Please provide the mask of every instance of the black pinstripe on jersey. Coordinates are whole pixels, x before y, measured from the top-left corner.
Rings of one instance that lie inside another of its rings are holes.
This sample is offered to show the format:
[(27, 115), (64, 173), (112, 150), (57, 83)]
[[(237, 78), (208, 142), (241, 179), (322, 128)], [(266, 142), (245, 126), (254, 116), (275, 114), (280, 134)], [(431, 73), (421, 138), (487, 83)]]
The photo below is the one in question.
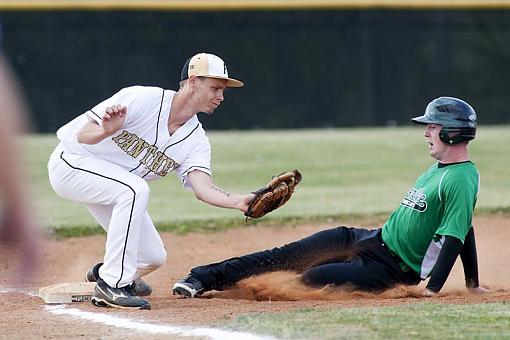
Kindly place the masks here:
[[(156, 146), (157, 140), (158, 142), (159, 132), (159, 127), (160, 119), (163, 103), (165, 92), (165, 91), (163, 88), (161, 99), (158, 115), (156, 127), (155, 138), (155, 140), (152, 146)], [(139, 163), (136, 167), (128, 171), (131, 172), (132, 172), (139, 168), (141, 165), (141, 163)], [(146, 176), (145, 174), (142, 178)], [(150, 173), (150, 172), (151, 171), (147, 172)]]
[(99, 118), (100, 121), (102, 118), (101, 116), (100, 116), (91, 109), (89, 111), (93, 113), (93, 114)]
[[(163, 151), (164, 154), (167, 150), (169, 148), (179, 143), (180, 143), (185, 140), (189, 137), (198, 129), (199, 125), (199, 123), (198, 123), (189, 134), (178, 141), (175, 142), (167, 146)], [(141, 177), (144, 178), (150, 173), (150, 172), (150, 170)]]
[(191, 166), (182, 173), (184, 173), (188, 172), (190, 169), (195, 168), (200, 168), (205, 169), (209, 171), (210, 171), (210, 169), (206, 167), (200, 166)]

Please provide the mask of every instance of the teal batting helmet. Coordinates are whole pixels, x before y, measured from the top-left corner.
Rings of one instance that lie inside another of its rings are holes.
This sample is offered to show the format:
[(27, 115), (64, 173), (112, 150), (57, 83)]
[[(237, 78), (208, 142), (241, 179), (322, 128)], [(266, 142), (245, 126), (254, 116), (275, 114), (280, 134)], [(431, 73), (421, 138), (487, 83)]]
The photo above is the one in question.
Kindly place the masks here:
[(470, 105), (464, 101), (453, 97), (440, 97), (431, 101), (427, 106), (424, 115), (418, 117), (412, 118), (413, 122), (424, 125), (429, 124), (443, 125), (439, 135), (441, 141), (450, 145), (456, 144), (471, 140), (475, 138), (477, 124), (476, 120), (477, 118), (476, 113)]

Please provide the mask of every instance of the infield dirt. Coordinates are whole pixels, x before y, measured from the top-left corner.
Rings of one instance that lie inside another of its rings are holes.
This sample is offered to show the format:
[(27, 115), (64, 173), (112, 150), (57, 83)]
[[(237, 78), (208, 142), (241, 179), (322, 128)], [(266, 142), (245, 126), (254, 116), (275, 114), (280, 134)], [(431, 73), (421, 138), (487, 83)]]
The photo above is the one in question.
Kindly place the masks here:
[[(153, 295), (149, 298), (154, 308), (150, 311), (127, 311), (115, 309), (97, 308), (87, 303), (72, 304), (83, 311), (109, 313), (135, 320), (172, 325), (205, 325), (212, 326), (244, 314), (263, 312), (276, 312), (305, 307), (331, 308), (336, 307), (396, 305), (426, 300), (418, 295), (424, 284), (412, 288), (400, 287), (378, 295), (324, 290), (312, 290), (300, 285), (294, 273), (273, 273), (244, 280), (231, 290), (220, 292), (211, 292), (198, 299), (182, 299), (171, 295), (171, 285), (188, 273), (191, 267), (284, 244), (337, 225), (303, 225), (292, 227), (270, 228), (260, 225), (220, 232), (193, 233), (182, 236), (163, 232), (162, 237), (168, 252), (167, 264), (145, 278), (153, 287)], [(93, 264), (100, 261), (104, 253), (105, 235), (58, 240), (46, 239), (41, 241), (41, 257), (37, 273), (24, 283), (23, 287), (14, 282), (12, 274), (17, 262), (17, 254), (9, 247), (2, 245), (0, 249), (0, 321), (2, 332), (0, 338), (72, 338), (77, 337), (118, 339), (144, 337), (144, 334), (118, 328), (53, 315), (44, 309), (43, 301), (32, 294), (40, 287), (63, 282), (82, 281), (87, 269)], [(508, 265), (510, 232), (510, 216), (506, 215), (478, 216), (474, 221), (479, 259), (480, 278), (482, 285), (491, 289), (491, 293), (483, 295), (472, 295), (465, 293), (462, 267), (458, 261), (440, 296), (432, 299), (436, 302), (447, 303), (481, 303), (510, 301), (510, 265)]]

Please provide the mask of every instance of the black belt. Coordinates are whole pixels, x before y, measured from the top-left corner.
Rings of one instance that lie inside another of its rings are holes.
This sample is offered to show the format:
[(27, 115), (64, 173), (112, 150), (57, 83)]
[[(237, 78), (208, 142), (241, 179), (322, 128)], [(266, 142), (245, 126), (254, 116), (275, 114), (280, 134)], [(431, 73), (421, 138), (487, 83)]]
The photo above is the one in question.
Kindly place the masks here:
[(379, 234), (378, 232), (378, 238), (382, 247), (386, 249), (389, 254), (398, 265), (403, 272), (409, 272), (413, 270), (400, 258), (400, 256), (393, 252), (384, 242), (382, 238), (382, 230)]

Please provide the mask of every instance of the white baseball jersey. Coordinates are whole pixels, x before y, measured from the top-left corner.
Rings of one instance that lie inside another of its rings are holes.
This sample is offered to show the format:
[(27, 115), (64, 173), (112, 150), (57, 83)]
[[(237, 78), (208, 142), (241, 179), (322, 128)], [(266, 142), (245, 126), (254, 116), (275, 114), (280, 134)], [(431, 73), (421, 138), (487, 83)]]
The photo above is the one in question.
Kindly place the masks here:
[[(57, 132), (57, 136), (62, 142), (64, 149), (75, 154), (88, 155), (93, 155), (113, 163), (147, 180), (161, 178), (175, 169), (183, 184), (187, 184), (186, 176), (189, 171), (197, 169), (210, 174), (211, 147), (200, 122), (195, 115), (182, 126), (170, 137), (168, 129), (168, 123), (171, 103), (175, 92), (155, 87), (132, 86), (121, 90), (117, 93), (76, 118), (62, 127)], [(106, 108), (118, 104), (128, 107), (125, 125), (112, 136), (96, 144), (91, 145), (79, 143), (76, 138), (77, 132), (86, 122), (88, 117), (94, 119), (99, 125)]]

